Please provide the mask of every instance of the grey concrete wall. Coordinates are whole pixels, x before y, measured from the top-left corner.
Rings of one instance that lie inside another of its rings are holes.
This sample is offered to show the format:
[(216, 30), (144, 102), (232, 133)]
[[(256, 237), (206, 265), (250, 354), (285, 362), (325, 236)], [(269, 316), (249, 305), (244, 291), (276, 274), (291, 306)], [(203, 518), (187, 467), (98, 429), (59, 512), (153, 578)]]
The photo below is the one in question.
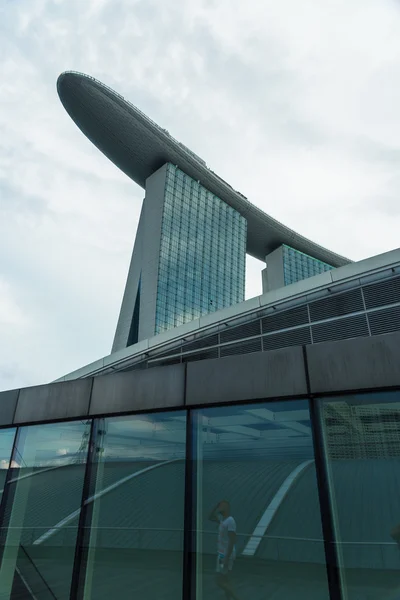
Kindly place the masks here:
[(303, 357), (302, 347), (294, 347), (267, 352), (263, 352), (188, 363), (187, 368), (187, 375), (186, 402), (190, 405), (268, 398), (279, 396), (293, 396), (307, 394), (306, 376)]
[(144, 203), (143, 203), (140, 216), (133, 250), (125, 288), (112, 348), (113, 353), (127, 346), (128, 339), (131, 326), (140, 277), (142, 257), (142, 252), (144, 225)]
[(154, 335), (158, 270), (161, 236), (161, 230), (167, 165), (164, 165), (146, 180), (146, 193), (143, 203), (133, 251), (116, 331), (112, 348), (113, 353), (127, 346), (140, 277), (141, 277), (141, 297), (139, 321), (139, 341), (150, 338)]
[(89, 415), (104, 414), (111, 411), (115, 412), (127, 412), (178, 407), (184, 405), (185, 382), (185, 366), (180, 364), (165, 368), (162, 367), (116, 374), (111, 376), (101, 376), (94, 379)]
[(283, 248), (281, 246), (265, 257), (266, 267), (262, 272), (262, 289), (264, 294), (270, 291), (284, 287), (283, 253)]
[(378, 336), (323, 343), (302, 347), (293, 347), (276, 350), (195, 362), (184, 365), (167, 366), (68, 381), (4, 392), (0, 392), (0, 427), (65, 419), (83, 418), (96, 415), (114, 414), (230, 402), (276, 398), (295, 398), (310, 392), (316, 395), (327, 393), (361, 391), (400, 386), (400, 332)]
[(344, 390), (359, 390), (363, 389), (396, 386), (400, 385), (400, 333), (390, 333), (385, 335), (357, 338), (311, 345), (306, 347), (311, 392), (315, 394), (333, 392)]
[(42, 422), (50, 421), (60, 419), (71, 419), (80, 415), (87, 415), (89, 409), (89, 405), (92, 383), (92, 378), (38, 386), (21, 389), (18, 398), (13, 423), (18, 424), (37, 421)]
[(14, 417), (20, 392), (18, 389), (14, 390), (7, 391), (0, 393), (0, 425), (8, 425), (14, 422)]

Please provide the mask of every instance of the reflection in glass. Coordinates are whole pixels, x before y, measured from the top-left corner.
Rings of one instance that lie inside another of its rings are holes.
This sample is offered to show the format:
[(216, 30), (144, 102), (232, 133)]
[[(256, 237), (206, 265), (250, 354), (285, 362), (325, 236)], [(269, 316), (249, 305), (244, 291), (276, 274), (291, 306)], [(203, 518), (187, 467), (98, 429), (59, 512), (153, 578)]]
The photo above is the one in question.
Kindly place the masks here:
[(338, 546), (342, 580), (347, 600), (375, 600), (400, 598), (400, 392), (386, 392), (384, 393), (364, 394), (320, 400), (322, 426), (329, 478), (329, 483), (334, 515), (335, 530)]
[(323, 600), (329, 598), (326, 574), (325, 558), (318, 497), (308, 403), (302, 400), (202, 409), (194, 413), (197, 491), (196, 582), (198, 600), (236, 599), (243, 600), (262, 600), (269, 598), (288, 600)]
[(9, 428), (0, 430), (0, 502), (2, 497), (7, 473), (7, 469), (9, 468), (12, 449), (13, 444), (16, 430), (15, 428)]
[(25, 597), (68, 599), (70, 590), (79, 512), (81, 502), (87, 446), (90, 424), (82, 421), (70, 422), (19, 428), (3, 498), (4, 512), (1, 533), (2, 558), (0, 572), (0, 598)]
[(97, 454), (91, 469), (92, 473), (85, 528), (85, 544), (80, 591), (82, 597), (95, 600), (134, 597), (150, 600), (179, 600), (182, 594), (183, 537), (186, 427), (186, 417), (184, 412), (175, 412), (102, 419), (96, 420), (97, 434)]
[(282, 247), (283, 255), (284, 285), (288, 285), (307, 278), (333, 269), (332, 266), (284, 244)]
[(245, 284), (246, 239), (247, 223), (243, 216), (174, 165), (168, 164), (167, 168), (164, 204), (161, 234), (160, 257), (158, 277), (155, 334), (188, 322), (201, 316), (244, 300)]

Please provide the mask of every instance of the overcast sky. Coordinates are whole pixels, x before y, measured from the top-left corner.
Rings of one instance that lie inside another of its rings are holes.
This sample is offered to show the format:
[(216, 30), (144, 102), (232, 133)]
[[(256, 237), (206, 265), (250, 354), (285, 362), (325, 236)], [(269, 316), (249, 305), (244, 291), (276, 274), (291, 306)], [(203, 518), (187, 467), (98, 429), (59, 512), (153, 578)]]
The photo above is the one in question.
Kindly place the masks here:
[[(0, 390), (47, 382), (109, 353), (122, 297), (143, 193), (87, 140), (65, 112), (55, 91), (58, 73), (71, 69), (90, 74), (115, 89), (203, 158), (210, 167), (269, 214), (326, 247), (357, 260), (398, 247), (400, 226), (400, 0), (163, 0), (0, 0)], [(249, 259), (247, 277), (247, 298), (261, 293), (261, 263)]]

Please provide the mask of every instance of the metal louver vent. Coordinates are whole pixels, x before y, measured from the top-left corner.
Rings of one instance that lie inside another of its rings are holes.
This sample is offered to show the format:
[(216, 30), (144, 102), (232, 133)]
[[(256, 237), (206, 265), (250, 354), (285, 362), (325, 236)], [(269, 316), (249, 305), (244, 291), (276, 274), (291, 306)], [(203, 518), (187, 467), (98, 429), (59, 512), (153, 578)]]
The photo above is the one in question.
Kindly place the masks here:
[(203, 338), (190, 342), (183, 346), (182, 351), (185, 352), (208, 347), (218, 345), (218, 334), (213, 334)]
[(378, 282), (364, 287), (363, 290), (366, 307), (368, 309), (395, 303), (400, 302), (400, 276), (392, 279)]
[(154, 359), (163, 358), (165, 357), (177, 355), (181, 353), (181, 346), (176, 346), (176, 347), (171, 349), (171, 350), (161, 352), (158, 354), (153, 355), (152, 354), (151, 359), (156, 358)]
[(311, 344), (311, 335), (309, 326), (300, 328), (294, 330), (277, 333), (265, 336), (262, 338), (263, 342), (263, 350), (265, 351), (292, 346)]
[(262, 319), (262, 332), (267, 333), (308, 323), (308, 313), (306, 304), (298, 307), (277, 312), (267, 316)]
[(400, 331), (400, 306), (390, 308), (381, 310), (368, 314), (368, 318), (370, 326), (371, 335), (376, 335), (398, 331)]
[(364, 308), (360, 289), (354, 289), (352, 290), (335, 295), (333, 294), (325, 298), (313, 302), (309, 304), (310, 312), (310, 317), (311, 321), (318, 321), (340, 316), (354, 312), (363, 311)]
[(207, 350), (206, 350), (202, 352), (187, 355), (182, 357), (182, 362), (187, 363), (185, 362), (190, 362), (207, 359), (218, 358), (218, 348)]
[(245, 354), (255, 352), (259, 352), (262, 350), (261, 345), (261, 339), (260, 338), (253, 340), (235, 344), (231, 344), (226, 346), (222, 346), (220, 350), (220, 356), (223, 357), (232, 355)]
[(260, 320), (256, 319), (258, 320), (243, 324), (239, 326), (235, 327), (228, 328), (220, 332), (220, 339), (221, 343), (223, 343), (235, 340), (247, 338), (255, 336), (260, 335)]
[(178, 364), (181, 362), (181, 358), (182, 357), (179, 356), (172, 358), (166, 358), (165, 360), (161, 359), (156, 361), (153, 362), (155, 363), (149, 363), (149, 366), (168, 366), (176, 364)]
[(317, 324), (312, 326), (313, 339), (314, 343), (333, 340), (338, 340), (369, 335), (365, 313), (363, 314), (324, 323)]

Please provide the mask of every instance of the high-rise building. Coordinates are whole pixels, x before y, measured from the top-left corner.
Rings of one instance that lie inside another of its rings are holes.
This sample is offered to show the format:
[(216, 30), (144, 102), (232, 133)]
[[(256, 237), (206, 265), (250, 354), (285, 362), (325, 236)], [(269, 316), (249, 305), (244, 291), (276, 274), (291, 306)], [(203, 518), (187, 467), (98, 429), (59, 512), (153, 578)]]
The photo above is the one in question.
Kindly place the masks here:
[(246, 244), (246, 220), (241, 214), (173, 164), (167, 163), (145, 180), (145, 194), (127, 281), (114, 343), (115, 348), (132, 344), (188, 322), (201, 316), (240, 302), (244, 300)]
[(332, 268), (349, 264), (349, 260), (326, 249), (296, 233), (263, 212), (207, 167), (206, 162), (174, 138), (121, 96), (97, 80), (79, 73), (67, 72), (58, 77), (58, 92), (63, 105), (84, 134), (125, 173), (146, 190), (126, 286), (113, 345), (113, 352), (218, 310), (244, 301), (245, 253), (267, 263), (267, 290), (275, 289)]

